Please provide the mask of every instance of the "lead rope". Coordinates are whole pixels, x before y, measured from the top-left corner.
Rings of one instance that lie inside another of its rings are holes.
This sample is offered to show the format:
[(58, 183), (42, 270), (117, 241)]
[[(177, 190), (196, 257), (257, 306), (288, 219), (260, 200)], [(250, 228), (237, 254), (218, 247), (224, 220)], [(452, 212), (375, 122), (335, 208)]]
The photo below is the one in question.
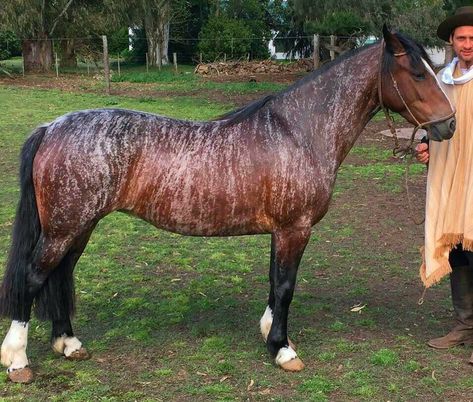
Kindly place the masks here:
[[(389, 128), (394, 140), (395, 146), (393, 150), (393, 155), (398, 158), (403, 159), (409, 155), (410, 157), (406, 166), (405, 173), (405, 186), (408, 202), (410, 219), (417, 225), (422, 225), (425, 221), (425, 217), (419, 222), (414, 216), (411, 195), (409, 189), (408, 181), (409, 169), (416, 152), (414, 146), (415, 134), (419, 129), (434, 123), (446, 120), (454, 116), (455, 110), (449, 115), (439, 119), (420, 123), (411, 110), (400, 92), (398, 84), (391, 71), (390, 72), (390, 76), (394, 89), (401, 100), (405, 108), (417, 125), (413, 130), (408, 145), (404, 147), (401, 147), (397, 135), (393, 120), (383, 102), (382, 95), (382, 63), (385, 47), (385, 43), (383, 39), (381, 46), (381, 59), (378, 80), (378, 94), (380, 105), (383, 111)], [(394, 57), (399, 57), (407, 55), (407, 52), (403, 52), (393, 53)]]
[[(406, 103), (400, 92), (396, 81), (390, 71), (390, 74), (395, 90), (409, 113), (417, 124), (417, 125), (413, 130), (408, 146), (403, 148), (400, 145), (394, 125), (394, 120), (389, 113), (388, 109), (384, 105), (382, 97), (382, 90), (381, 86), (382, 82), (382, 61), (385, 45), (384, 39), (381, 46), (381, 60), (378, 79), (378, 94), (380, 105), (384, 113), (387, 124), (394, 140), (395, 146), (393, 150), (393, 155), (403, 160), (408, 154), (410, 157), (407, 163), (405, 171), (405, 186), (408, 203), (409, 215), (414, 224), (419, 225), (425, 221), (425, 217), (418, 223), (413, 213), (412, 201), (409, 189), (408, 180), (410, 166), (415, 155), (415, 150), (413, 146), (416, 132), (424, 125), (429, 124), (427, 123), (421, 124), (414, 115)], [(425, 286), (423, 291), (417, 302), (419, 306), (423, 304), (427, 289)], [(407, 52), (394, 53), (395, 57), (405, 56)]]
[[(413, 146), (416, 132), (425, 124), (420, 123), (414, 115), (405, 101), (400, 91), (392, 72), (389, 73), (395, 90), (402, 102), (404, 106), (413, 119), (417, 124), (411, 135), (409, 143), (406, 147), (401, 147), (394, 124), (394, 120), (385, 106), (382, 97), (382, 68), (380, 66), (378, 80), (378, 95), (381, 107), (384, 113), (387, 124), (394, 140), (394, 144), (393, 155), (399, 159), (403, 159), (410, 154), (410, 158), (407, 162), (404, 177), (405, 175), (405, 188), (408, 202), (409, 214), (410, 219), (417, 225), (421, 225), (426, 219), (422, 219), (419, 223), (415, 217), (413, 211), (413, 207), (411, 195), (409, 190), (408, 179), (409, 171), (412, 160), (415, 155), (415, 150)], [(395, 58), (407, 55), (407, 52), (394, 53)], [(385, 47), (385, 43), (383, 39), (381, 49), (381, 61), (383, 56)]]

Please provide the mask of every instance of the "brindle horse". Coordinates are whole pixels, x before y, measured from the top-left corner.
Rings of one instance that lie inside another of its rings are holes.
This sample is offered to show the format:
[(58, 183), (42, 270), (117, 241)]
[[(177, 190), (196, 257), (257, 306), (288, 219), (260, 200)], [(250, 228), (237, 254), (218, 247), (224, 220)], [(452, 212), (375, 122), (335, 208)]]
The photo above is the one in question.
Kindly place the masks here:
[(263, 99), (214, 121), (204, 122), (182, 121), (137, 111), (109, 109), (88, 110), (71, 113), (35, 130), (22, 148), (21, 195), (13, 232), (12, 246), (0, 295), (0, 313), (14, 320), (1, 348), (1, 362), (7, 366), (12, 381), (26, 382), (33, 379), (26, 353), (28, 324), (33, 303), (40, 319), (52, 320), (52, 349), (70, 358), (86, 358), (87, 352), (73, 333), (70, 318), (74, 310), (73, 269), (98, 221), (113, 211), (122, 211), (139, 217), (162, 229), (192, 236), (222, 236), (271, 233), (270, 286), (268, 305), (260, 323), (262, 335), (276, 364), (289, 371), (300, 371), (303, 366), (287, 336), (288, 311), (293, 294), (298, 266), (313, 227), (327, 212), (338, 168), (367, 123), (382, 104), (402, 115), (413, 124), (430, 123), (432, 138), (439, 140), (452, 137), (453, 110), (427, 62), (428, 58), (422, 48), (409, 39), (384, 29), (384, 41), (351, 52), (308, 76), (282, 92)]

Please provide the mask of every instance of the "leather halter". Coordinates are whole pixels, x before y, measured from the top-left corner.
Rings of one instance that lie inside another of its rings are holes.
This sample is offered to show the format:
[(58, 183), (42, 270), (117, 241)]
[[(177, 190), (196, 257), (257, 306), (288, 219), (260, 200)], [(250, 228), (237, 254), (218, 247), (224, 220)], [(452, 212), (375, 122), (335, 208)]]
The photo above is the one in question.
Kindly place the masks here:
[[(402, 158), (408, 154), (414, 154), (413, 144), (416, 132), (420, 129), (433, 124), (444, 121), (451, 118), (455, 115), (455, 110), (450, 114), (441, 118), (428, 121), (421, 123), (415, 116), (409, 107), (401, 93), (398, 84), (391, 71), (389, 73), (395, 90), (402, 102), (405, 108), (417, 125), (413, 130), (410, 140), (409, 145), (405, 147), (401, 147), (394, 126), (393, 118), (392, 118), (383, 102), (382, 93), (382, 64), (385, 48), (385, 42), (383, 38), (381, 45), (380, 65), (378, 77), (378, 95), (380, 106), (384, 113), (386, 120), (395, 142), (395, 148), (392, 150), (394, 155)], [(405, 50), (404, 52), (394, 53), (393, 56), (398, 57), (406, 56), (408, 54)]]

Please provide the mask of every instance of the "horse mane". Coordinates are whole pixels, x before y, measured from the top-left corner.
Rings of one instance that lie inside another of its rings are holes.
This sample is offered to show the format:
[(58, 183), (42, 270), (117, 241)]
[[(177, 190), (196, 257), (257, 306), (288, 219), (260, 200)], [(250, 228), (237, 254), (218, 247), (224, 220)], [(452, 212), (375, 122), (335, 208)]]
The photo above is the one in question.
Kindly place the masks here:
[(267, 96), (256, 100), (235, 110), (231, 111), (220, 116), (212, 120), (215, 121), (219, 121), (226, 120), (226, 123), (238, 123), (262, 108), (266, 103), (273, 99), (277, 95), (269, 95)]
[[(396, 32), (395, 35), (400, 42), (403, 46), (406, 52), (409, 59), (412, 70), (414, 73), (419, 72), (419, 73), (425, 70), (425, 67), (421, 59), (423, 59), (428, 63), (430, 67), (433, 67), (432, 61), (426, 52), (422, 45), (410, 38), (399, 32)], [(382, 71), (384, 73), (389, 73), (389, 72), (395, 63), (395, 57), (392, 50), (388, 48), (384, 53)]]
[[(282, 91), (256, 100), (250, 103), (220, 116), (211, 121), (221, 121), (226, 125), (239, 123), (254, 114), (265, 106), (268, 102), (307, 83), (337, 65), (352, 57), (358, 53), (366, 49), (377, 45), (381, 41), (375, 41), (377, 42), (353, 49), (341, 55), (334, 60), (324, 65), (292, 84)], [(432, 68), (432, 63), (424, 48), (420, 44), (401, 33), (396, 32), (395, 35), (404, 47), (410, 60), (411, 68), (415, 71), (423, 72), (425, 67), (422, 61), (423, 58)], [(382, 71), (388, 73), (395, 63), (395, 56), (389, 51), (384, 51)]]
[(356, 48), (351, 50), (338, 57), (334, 60), (325, 64), (316, 70), (308, 74), (282, 91), (256, 100), (248, 104), (220, 116), (211, 121), (224, 121), (225, 124), (235, 124), (240, 122), (246, 118), (252, 115), (262, 108), (270, 101), (281, 95), (293, 90), (294, 89), (305, 84), (305, 83), (326, 72), (327, 70), (351, 57), (357, 53), (367, 48), (374, 46), (376, 43)]

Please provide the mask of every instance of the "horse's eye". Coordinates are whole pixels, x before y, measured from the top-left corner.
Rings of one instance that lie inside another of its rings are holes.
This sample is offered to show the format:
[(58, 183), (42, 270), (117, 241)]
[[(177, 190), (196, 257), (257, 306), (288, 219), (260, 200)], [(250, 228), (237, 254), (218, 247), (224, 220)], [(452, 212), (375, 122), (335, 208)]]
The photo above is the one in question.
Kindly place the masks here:
[(415, 73), (414, 75), (414, 79), (417, 81), (422, 81), (426, 79), (426, 77), (424, 73)]

